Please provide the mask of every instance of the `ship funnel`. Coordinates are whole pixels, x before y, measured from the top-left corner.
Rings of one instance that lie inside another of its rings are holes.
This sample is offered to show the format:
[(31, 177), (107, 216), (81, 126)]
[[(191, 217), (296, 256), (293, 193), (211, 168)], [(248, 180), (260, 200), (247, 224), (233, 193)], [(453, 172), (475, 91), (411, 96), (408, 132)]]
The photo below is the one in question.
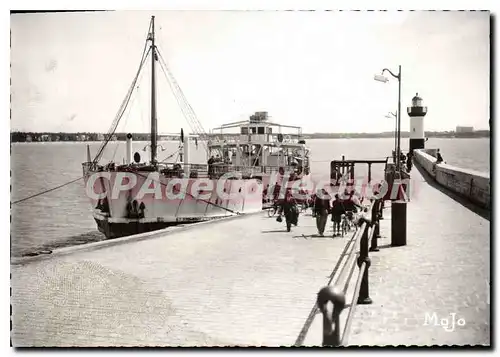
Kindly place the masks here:
[(91, 157), (90, 148), (90, 147), (87, 143), (87, 162), (91, 162), (92, 161)]
[(132, 158), (132, 134), (128, 133), (126, 137), (126, 164), (131, 164), (133, 159)]

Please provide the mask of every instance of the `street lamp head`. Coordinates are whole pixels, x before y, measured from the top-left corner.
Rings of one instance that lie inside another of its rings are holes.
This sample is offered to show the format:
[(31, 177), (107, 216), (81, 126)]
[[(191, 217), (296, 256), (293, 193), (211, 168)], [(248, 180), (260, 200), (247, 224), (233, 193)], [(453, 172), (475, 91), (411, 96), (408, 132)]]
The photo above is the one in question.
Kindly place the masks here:
[(388, 82), (388, 78), (383, 75), (379, 74), (374, 76), (374, 80), (385, 83)]

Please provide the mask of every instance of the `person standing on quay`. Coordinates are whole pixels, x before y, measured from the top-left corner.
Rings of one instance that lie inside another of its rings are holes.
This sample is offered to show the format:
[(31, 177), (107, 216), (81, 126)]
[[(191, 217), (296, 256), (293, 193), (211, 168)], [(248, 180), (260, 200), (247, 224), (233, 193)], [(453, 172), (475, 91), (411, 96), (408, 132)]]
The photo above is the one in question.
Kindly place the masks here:
[(333, 223), (333, 237), (337, 236), (335, 235), (340, 235), (341, 227), (340, 227), (342, 219), (342, 215), (346, 213), (345, 208), (343, 204), (343, 200), (341, 200), (338, 193), (337, 193), (333, 202), (332, 203), (331, 211), (332, 215), (331, 219)]
[(318, 189), (315, 200), (314, 207), (314, 215), (316, 219), (316, 224), (318, 231), (319, 235), (323, 237), (324, 235), (325, 228), (330, 210), (330, 198), (328, 194), (325, 189)]

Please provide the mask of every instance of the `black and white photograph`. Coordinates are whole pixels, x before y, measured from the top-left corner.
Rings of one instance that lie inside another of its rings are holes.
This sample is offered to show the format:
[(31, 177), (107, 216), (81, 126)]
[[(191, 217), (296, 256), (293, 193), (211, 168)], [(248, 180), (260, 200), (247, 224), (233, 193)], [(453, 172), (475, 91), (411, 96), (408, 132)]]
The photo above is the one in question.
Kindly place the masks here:
[(310, 10), (306, 9), (171, 9), (10, 11), (10, 347), (335, 347), (382, 346), (491, 347), (492, 243), (492, 87), (492, 48), (493, 14), (487, 9), (461, 11)]

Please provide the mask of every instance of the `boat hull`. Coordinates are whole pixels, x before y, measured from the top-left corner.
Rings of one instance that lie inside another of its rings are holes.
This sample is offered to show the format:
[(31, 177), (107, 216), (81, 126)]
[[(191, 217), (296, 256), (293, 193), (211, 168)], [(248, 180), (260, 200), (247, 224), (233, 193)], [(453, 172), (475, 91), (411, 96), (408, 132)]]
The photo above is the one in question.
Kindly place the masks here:
[[(166, 177), (156, 172), (137, 172), (93, 171), (85, 171), (85, 190), (92, 204), (94, 218), (100, 231), (108, 238), (114, 238), (158, 230), (181, 224), (193, 223), (258, 212), (263, 209), (263, 187), (267, 187), (270, 182), (270, 177), (245, 179), (176, 178)], [(286, 182), (291, 186), (301, 182)], [(306, 181), (311, 177), (307, 176)]]
[(154, 222), (142, 223), (135, 221), (124, 223), (114, 223), (110, 222), (106, 219), (94, 218), (96, 222), (99, 231), (105, 235), (109, 239), (123, 237), (138, 234), (159, 230), (163, 229), (180, 224), (181, 223), (169, 222)]
[(199, 179), (169, 178), (154, 172), (111, 172), (88, 172), (85, 176), (85, 190), (90, 199), (98, 229), (109, 238), (114, 238), (161, 229), (180, 224), (191, 223), (262, 211), (262, 183), (255, 179), (248, 179), (218, 180), (206, 178)]

